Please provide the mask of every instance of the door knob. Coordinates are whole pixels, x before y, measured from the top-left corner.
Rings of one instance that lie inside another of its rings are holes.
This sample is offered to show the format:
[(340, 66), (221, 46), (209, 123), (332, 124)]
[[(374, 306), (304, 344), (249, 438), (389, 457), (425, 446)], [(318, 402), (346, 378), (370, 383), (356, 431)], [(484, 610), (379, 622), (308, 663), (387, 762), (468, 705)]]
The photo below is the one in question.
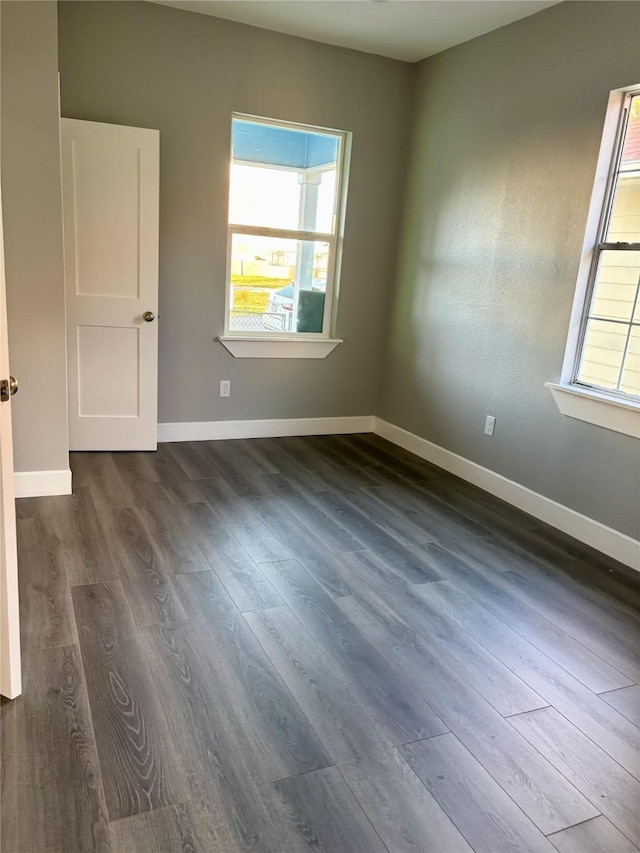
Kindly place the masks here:
[(145, 311), (143, 315), (143, 319), (147, 322), (151, 322), (155, 319), (155, 315), (150, 311)]
[(11, 396), (15, 395), (19, 389), (18, 381), (12, 376), (7, 380), (0, 380), (0, 401), (5, 402), (9, 400)]

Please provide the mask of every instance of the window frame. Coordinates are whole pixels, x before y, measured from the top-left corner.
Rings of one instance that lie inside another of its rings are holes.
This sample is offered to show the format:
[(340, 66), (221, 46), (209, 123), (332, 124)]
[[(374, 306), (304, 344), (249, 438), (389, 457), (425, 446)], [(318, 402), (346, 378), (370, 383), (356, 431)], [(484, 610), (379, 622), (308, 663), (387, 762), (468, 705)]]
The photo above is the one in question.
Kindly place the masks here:
[[(249, 342), (253, 341), (287, 343), (340, 342), (332, 336), (336, 324), (338, 295), (344, 234), (351, 137), (351, 132), (307, 124), (251, 115), (233, 111), (231, 118), (231, 130), (235, 119), (264, 125), (330, 136), (338, 138), (338, 148), (336, 160), (336, 183), (333, 214), (333, 229), (330, 233), (297, 229), (286, 229), (231, 223), (227, 213), (227, 253), (225, 293), (224, 334), (219, 339), (225, 346), (234, 341)], [(312, 333), (235, 330), (229, 329), (232, 305), (231, 298), (232, 243), (234, 234), (240, 234), (327, 243), (329, 248), (322, 331), (318, 333)], [(271, 167), (284, 171), (300, 171), (294, 167), (275, 166)], [(290, 352), (291, 348), (287, 346), (273, 352)], [(237, 161), (244, 165), (257, 165), (247, 161)], [(317, 351), (324, 353), (328, 347), (324, 346)], [(318, 166), (317, 172), (329, 171)], [(235, 163), (231, 149), (231, 164)], [(265, 349), (261, 347), (260, 352), (264, 355)], [(232, 132), (230, 142), (232, 147)]]
[[(578, 341), (575, 353), (571, 381), (571, 385), (606, 393), (624, 400), (640, 401), (640, 395), (634, 395), (620, 390), (581, 381), (579, 375), (591, 311), (591, 307), (594, 298), (601, 256), (604, 251), (633, 251), (640, 252), (640, 242), (606, 242), (606, 234), (610, 223), (615, 195), (620, 175), (620, 167), (629, 119), (629, 110), (633, 96), (640, 96), (640, 85), (624, 91), (620, 104), (614, 144), (609, 156), (608, 180), (605, 188), (596, 238), (592, 250)], [(629, 323), (619, 323), (628, 327), (627, 338), (620, 374), (624, 368), (624, 360), (629, 342), (630, 330), (634, 325), (633, 319), (638, 298), (636, 291), (636, 301), (633, 306)]]
[(625, 108), (634, 95), (640, 95), (640, 84), (611, 91), (608, 103), (578, 273), (560, 381), (546, 383), (552, 392), (557, 406), (563, 414), (632, 436), (640, 438), (640, 398), (622, 391), (584, 383), (578, 379), (578, 375), (601, 252), (613, 249), (623, 251), (640, 250), (640, 244), (607, 244), (603, 239), (609, 221), (622, 151), (627, 112)]

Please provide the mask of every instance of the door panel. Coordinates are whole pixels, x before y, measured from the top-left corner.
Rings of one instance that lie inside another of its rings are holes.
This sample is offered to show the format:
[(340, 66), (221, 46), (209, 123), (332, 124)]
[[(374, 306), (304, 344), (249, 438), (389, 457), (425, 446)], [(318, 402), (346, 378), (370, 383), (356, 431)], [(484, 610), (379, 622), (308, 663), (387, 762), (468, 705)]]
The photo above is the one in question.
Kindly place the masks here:
[(139, 247), (140, 239), (140, 149), (131, 145), (98, 145), (87, 142), (80, 144), (74, 141), (71, 151), (73, 178), (76, 234), (75, 279), (76, 294), (138, 298), (140, 291)]
[[(140, 374), (139, 343), (140, 330), (136, 328), (125, 328), (101, 326), (82, 326), (78, 325), (78, 409), (81, 417), (123, 417), (136, 418), (140, 415), (137, 378)], [(118, 352), (118, 361), (121, 372), (105, 372), (103, 367), (114, 352)]]
[[(69, 387), (69, 429), (71, 450), (149, 450), (157, 447), (157, 342), (159, 131), (67, 119), (62, 119), (62, 158)], [(152, 322), (145, 322), (145, 311), (154, 314)]]

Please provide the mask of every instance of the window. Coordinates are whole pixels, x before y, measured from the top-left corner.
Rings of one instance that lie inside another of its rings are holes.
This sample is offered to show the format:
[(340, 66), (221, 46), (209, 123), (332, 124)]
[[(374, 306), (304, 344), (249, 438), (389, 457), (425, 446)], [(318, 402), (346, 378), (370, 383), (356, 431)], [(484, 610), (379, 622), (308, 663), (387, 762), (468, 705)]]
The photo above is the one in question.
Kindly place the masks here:
[(614, 155), (609, 184), (592, 263), (590, 284), (581, 343), (576, 364), (575, 383), (605, 390), (640, 397), (640, 303), (637, 298), (640, 285), (640, 93), (627, 95), (624, 100), (618, 141)]
[(590, 289), (575, 377), (576, 383), (624, 395), (640, 397), (640, 92), (625, 97), (619, 136), (612, 167), (609, 190), (606, 198), (592, 264)]
[[(561, 384), (549, 383), (560, 410), (565, 414), (632, 435), (639, 435), (640, 423), (640, 87), (613, 92), (610, 100), (591, 206)], [(566, 392), (574, 396), (567, 400)]]
[(224, 343), (235, 338), (295, 340), (329, 339), (335, 302), (342, 239), (344, 167), (346, 133), (337, 131), (235, 115), (232, 119), (232, 152), (230, 174), (227, 301)]

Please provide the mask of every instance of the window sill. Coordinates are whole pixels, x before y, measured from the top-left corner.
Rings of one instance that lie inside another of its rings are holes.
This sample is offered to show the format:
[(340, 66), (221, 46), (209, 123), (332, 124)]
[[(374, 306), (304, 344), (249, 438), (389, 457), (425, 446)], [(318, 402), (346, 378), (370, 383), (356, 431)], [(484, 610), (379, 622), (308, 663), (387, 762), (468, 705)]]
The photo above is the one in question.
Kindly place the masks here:
[(544, 384), (550, 389), (559, 410), (564, 415), (640, 439), (640, 404), (633, 401), (628, 401), (606, 393), (573, 385), (563, 385), (548, 382)]
[(305, 359), (324, 359), (343, 341), (339, 339), (297, 337), (293, 338), (236, 336), (227, 335), (216, 338), (231, 354), (235, 358), (282, 358)]

